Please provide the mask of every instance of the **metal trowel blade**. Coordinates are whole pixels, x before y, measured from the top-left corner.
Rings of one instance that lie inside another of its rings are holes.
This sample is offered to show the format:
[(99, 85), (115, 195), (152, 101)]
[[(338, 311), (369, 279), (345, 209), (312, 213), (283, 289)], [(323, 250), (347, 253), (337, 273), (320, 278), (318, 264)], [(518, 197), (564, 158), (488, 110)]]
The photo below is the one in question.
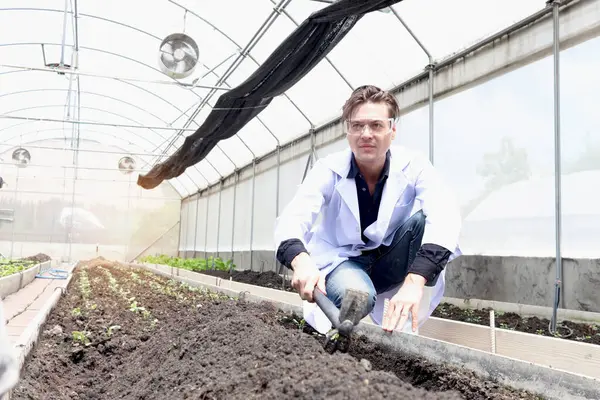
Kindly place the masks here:
[(350, 320), (355, 326), (365, 317), (366, 317), (371, 310), (368, 309), (368, 305), (369, 293), (353, 289), (347, 289), (341, 305), (339, 319), (341, 323), (346, 320)]

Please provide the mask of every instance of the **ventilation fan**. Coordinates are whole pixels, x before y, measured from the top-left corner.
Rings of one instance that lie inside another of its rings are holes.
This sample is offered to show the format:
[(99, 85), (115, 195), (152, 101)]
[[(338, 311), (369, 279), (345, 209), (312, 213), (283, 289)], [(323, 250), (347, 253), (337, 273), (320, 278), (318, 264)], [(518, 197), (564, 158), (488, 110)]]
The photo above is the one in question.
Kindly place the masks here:
[(132, 157), (126, 156), (120, 159), (118, 163), (118, 167), (120, 171), (124, 174), (129, 174), (133, 172), (135, 170), (136, 164), (135, 160)]
[(190, 75), (194, 70), (198, 62), (199, 56), (199, 50), (195, 41), (190, 37), (182, 33), (176, 33), (168, 36), (161, 42), (159, 53), (159, 61), (160, 69), (167, 75), (173, 78), (178, 79), (184, 78)]
[(24, 148), (17, 148), (12, 154), (12, 158), (15, 163), (16, 166), (24, 168), (25, 167), (29, 164), (31, 160), (31, 156), (29, 152), (29, 151)]

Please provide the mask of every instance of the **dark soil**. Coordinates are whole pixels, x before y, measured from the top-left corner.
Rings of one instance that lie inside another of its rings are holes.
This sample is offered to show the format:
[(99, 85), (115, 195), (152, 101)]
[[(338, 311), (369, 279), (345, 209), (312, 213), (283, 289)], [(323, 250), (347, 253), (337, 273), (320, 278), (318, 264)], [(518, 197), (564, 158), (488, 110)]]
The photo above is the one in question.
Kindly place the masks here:
[[(531, 317), (523, 317), (515, 313), (503, 313), (495, 310), (495, 327), (503, 329), (507, 329), (546, 336), (553, 336), (549, 331), (550, 320), (545, 318)], [(473, 309), (463, 309), (447, 303), (441, 303), (434, 312), (432, 316), (488, 326), (490, 325), (490, 308), (477, 310)], [(600, 345), (600, 323), (595, 324), (579, 323), (567, 321), (558, 324), (558, 333), (555, 337), (582, 342)]]
[[(534, 317), (522, 317), (515, 313), (504, 313), (495, 311), (495, 324), (497, 328), (513, 330), (546, 336), (553, 336), (549, 331), (550, 319)], [(580, 323), (569, 321), (565, 321), (558, 324), (558, 334), (553, 337), (600, 345), (600, 323)], [(468, 309), (463, 309), (447, 303), (441, 303), (431, 315), (435, 317), (489, 326), (489, 316), (490, 308), (478, 310)], [(255, 271), (233, 271), (233, 281), (277, 289), (281, 290), (281, 277), (272, 271), (262, 273)], [(229, 279), (229, 273), (222, 271), (203, 271), (202, 273)], [(296, 292), (287, 281), (285, 291)]]
[[(441, 367), (425, 360), (401, 354), (388, 346), (371, 343), (365, 337), (359, 336), (351, 344), (348, 353), (357, 359), (363, 359), (368, 360), (375, 370), (391, 371), (403, 381), (417, 387), (429, 390), (452, 390), (459, 391), (463, 399), (469, 400), (492, 399), (543, 399), (541, 396), (507, 387), (498, 383), (478, 378), (474, 373), (448, 365)], [(286, 326), (291, 329), (300, 329), (316, 338), (322, 346), (324, 342), (324, 336), (319, 334), (313, 328), (306, 324), (298, 324), (302, 319), (298, 315), (287, 320)]]
[[(291, 273), (288, 273), (288, 279), (286, 280), (284, 286), (282, 277), (273, 271), (263, 272), (247, 270), (239, 271), (234, 270), (231, 275), (232, 281), (243, 283), (292, 292), (296, 292), (296, 290), (291, 287), (290, 278), (291, 280)], [(228, 271), (212, 270), (207, 270), (200, 273), (219, 277), (225, 279), (229, 279), (230, 275)]]
[(396, 399), (526, 399), (535, 398), (518, 392), (513, 394), (488, 382), (482, 382), (461, 371), (454, 372), (374, 348), (368, 342), (356, 343), (355, 356), (373, 359), (372, 364), (348, 354), (326, 354), (316, 337), (290, 327), (290, 318), (267, 304), (254, 304), (193, 288), (141, 270), (127, 268), (102, 260), (92, 260), (77, 267), (67, 292), (50, 315), (37, 344), (28, 357), (20, 382), (13, 392), (13, 399), (174, 399), (269, 399), (282, 398), (339, 399), (343, 398)]

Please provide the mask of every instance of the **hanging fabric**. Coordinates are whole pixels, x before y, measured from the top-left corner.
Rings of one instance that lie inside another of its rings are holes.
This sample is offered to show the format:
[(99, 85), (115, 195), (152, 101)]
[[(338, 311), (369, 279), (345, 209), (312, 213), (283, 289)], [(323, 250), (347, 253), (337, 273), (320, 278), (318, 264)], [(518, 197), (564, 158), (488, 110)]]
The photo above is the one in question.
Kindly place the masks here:
[[(318, 64), (345, 36), (365, 14), (383, 9), (402, 0), (341, 0), (314, 13), (309, 17), (279, 45), (269, 57), (245, 82), (221, 95), (215, 104), (214, 108), (200, 127), (191, 135), (187, 137), (181, 147), (162, 163), (157, 164), (146, 174), (139, 174), (137, 185), (147, 189), (154, 188), (165, 180), (180, 176), (189, 167), (203, 160), (219, 141), (230, 138), (269, 105), (273, 98), (284, 93), (298, 82)], [(374, 40), (378, 39), (374, 31)], [(317, 92), (323, 88), (315, 88)]]

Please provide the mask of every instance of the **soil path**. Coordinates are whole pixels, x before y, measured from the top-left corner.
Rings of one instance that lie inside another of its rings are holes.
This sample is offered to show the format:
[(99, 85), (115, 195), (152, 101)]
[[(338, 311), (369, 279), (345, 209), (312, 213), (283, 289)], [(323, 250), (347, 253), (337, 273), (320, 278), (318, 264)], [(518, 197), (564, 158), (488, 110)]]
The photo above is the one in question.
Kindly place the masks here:
[[(356, 343), (355, 354), (327, 354), (314, 336), (290, 326), (290, 319), (267, 305), (248, 303), (190, 287), (143, 271), (126, 268), (103, 260), (93, 260), (78, 266), (68, 291), (51, 314), (38, 343), (30, 355), (13, 399), (227, 399), (278, 398), (335, 399), (358, 398), (381, 399), (534, 399), (525, 393), (511, 392), (492, 383), (479, 381), (464, 372), (437, 368), (374, 348), (368, 342)], [(397, 375), (414, 370), (416, 365), (419, 379), (412, 372), (401, 379)], [(359, 358), (372, 358), (373, 364)], [(418, 383), (420, 389), (408, 382)]]

